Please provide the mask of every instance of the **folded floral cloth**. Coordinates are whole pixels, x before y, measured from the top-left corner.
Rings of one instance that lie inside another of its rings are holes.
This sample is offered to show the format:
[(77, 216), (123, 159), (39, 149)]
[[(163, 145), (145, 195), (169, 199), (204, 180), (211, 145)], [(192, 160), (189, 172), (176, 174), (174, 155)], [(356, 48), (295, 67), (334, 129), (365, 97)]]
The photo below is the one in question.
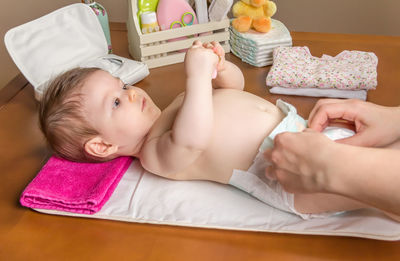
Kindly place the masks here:
[(120, 157), (110, 161), (102, 163), (83, 163), (73, 162), (52, 156), (38, 174), (25, 189), (21, 196), (20, 201), (22, 205), (30, 208), (49, 209), (86, 214), (93, 214), (100, 210), (107, 201), (115, 189), (124, 174), (130, 165), (133, 159), (130, 157)]
[(377, 85), (377, 70), (378, 58), (373, 52), (353, 51), (344, 51), (334, 57), (328, 55), (324, 55), (320, 58), (312, 56), (308, 47), (276, 47), (273, 53), (273, 65), (266, 79), (267, 86), (276, 87), (276, 86), (288, 88), (314, 88), (329, 89), (352, 90), (366, 90), (375, 89)]

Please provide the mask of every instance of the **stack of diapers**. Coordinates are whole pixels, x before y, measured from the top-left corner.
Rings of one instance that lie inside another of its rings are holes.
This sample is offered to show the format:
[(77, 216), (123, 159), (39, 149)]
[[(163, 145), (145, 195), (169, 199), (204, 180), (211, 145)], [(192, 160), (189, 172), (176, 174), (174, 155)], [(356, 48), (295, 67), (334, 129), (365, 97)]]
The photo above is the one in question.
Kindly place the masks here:
[(328, 55), (324, 55), (320, 58), (312, 56), (308, 47), (277, 47), (273, 53), (273, 65), (266, 79), (266, 85), (272, 87), (269, 92), (277, 94), (298, 95), (320, 97), (347, 98), (354, 98), (364, 100), (367, 98), (367, 91), (375, 89), (377, 85), (377, 70), (378, 58), (373, 52), (353, 51), (344, 51), (334, 57)]
[(245, 33), (240, 33), (231, 26), (230, 27), (230, 44), (232, 53), (239, 57), (243, 61), (257, 67), (261, 67), (273, 64), (273, 49), (279, 46), (292, 46), (292, 39), (288, 30), (283, 23), (277, 20), (271, 19), (271, 30), (267, 33), (261, 33), (251, 29)]

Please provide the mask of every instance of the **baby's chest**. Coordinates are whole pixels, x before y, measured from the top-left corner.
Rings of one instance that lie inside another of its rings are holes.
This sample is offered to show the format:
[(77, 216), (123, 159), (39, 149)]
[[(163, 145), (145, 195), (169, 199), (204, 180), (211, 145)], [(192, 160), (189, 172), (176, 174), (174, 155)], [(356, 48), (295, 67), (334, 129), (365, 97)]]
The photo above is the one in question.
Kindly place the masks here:
[(228, 165), (236, 165), (247, 166), (251, 163), (265, 137), (274, 129), (281, 119), (280, 111), (275, 109), (276, 107), (270, 104), (265, 103), (249, 99), (251, 100), (243, 100), (233, 103), (229, 101), (217, 100), (214, 103), (214, 126), (212, 139), (206, 151), (206, 157), (217, 162), (224, 162)]
[[(248, 95), (243, 92), (236, 94), (219, 97), (215, 97), (213, 101), (214, 110), (214, 134), (216, 139), (226, 140), (233, 144), (236, 140), (240, 143), (246, 142), (248, 143), (254, 140), (258, 141), (269, 133), (277, 124), (281, 119), (281, 111), (274, 105), (265, 100), (253, 95)], [(239, 95), (243, 93), (245, 95)]]
[(253, 152), (256, 150), (262, 141), (272, 130), (276, 125), (276, 117), (270, 113), (257, 106), (246, 104), (226, 105), (216, 105), (214, 111), (214, 125), (212, 142), (210, 148), (211, 150), (219, 148), (218, 151), (225, 149), (224, 154), (233, 154), (240, 150), (244, 153), (248, 151)]

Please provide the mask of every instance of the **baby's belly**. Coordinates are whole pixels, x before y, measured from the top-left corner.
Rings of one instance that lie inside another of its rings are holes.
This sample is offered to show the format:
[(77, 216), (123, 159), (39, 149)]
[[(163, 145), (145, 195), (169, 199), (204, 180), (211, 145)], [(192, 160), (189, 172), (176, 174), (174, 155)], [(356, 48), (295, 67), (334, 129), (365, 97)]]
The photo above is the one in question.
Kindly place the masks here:
[(232, 90), (220, 90), (214, 94), (214, 126), (212, 138), (208, 147), (195, 163), (182, 173), (186, 179), (202, 179), (211, 180), (227, 184), (232, 173), (233, 169), (238, 169), (247, 170), (252, 163), (264, 138), (272, 131), (283, 118), (283, 113), (276, 106), (261, 98), (249, 93)]

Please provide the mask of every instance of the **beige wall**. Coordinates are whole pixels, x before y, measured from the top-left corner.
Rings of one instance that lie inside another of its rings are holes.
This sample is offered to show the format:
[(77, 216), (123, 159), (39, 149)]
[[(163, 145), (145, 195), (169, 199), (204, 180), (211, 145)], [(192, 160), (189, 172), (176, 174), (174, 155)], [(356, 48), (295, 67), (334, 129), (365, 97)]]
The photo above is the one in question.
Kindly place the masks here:
[(365, 34), (395, 35), (400, 36), (400, 0), (303, 0), (274, 0), (278, 7), (278, 11), (274, 17), (275, 18), (285, 23), (289, 30), (294, 31), (324, 32), (337, 33)]
[[(328, 32), (335, 33), (350, 33), (369, 34), (400, 35), (400, 0), (291, 0), (274, 0), (278, 7), (278, 11), (274, 18), (280, 20), (292, 31)], [(39, 17), (63, 6), (81, 1), (65, 0), (38, 0), (30, 1), (26, 0), (12, 1), (0, 0), (1, 7), (0, 12), (0, 34), (2, 38), (8, 29)], [(12, 79), (19, 72), (6, 51), (3, 41), (0, 41), (0, 88)], [(125, 22), (127, 18), (127, 0), (98, 0), (107, 10), (109, 14), (110, 21), (115, 22)]]

